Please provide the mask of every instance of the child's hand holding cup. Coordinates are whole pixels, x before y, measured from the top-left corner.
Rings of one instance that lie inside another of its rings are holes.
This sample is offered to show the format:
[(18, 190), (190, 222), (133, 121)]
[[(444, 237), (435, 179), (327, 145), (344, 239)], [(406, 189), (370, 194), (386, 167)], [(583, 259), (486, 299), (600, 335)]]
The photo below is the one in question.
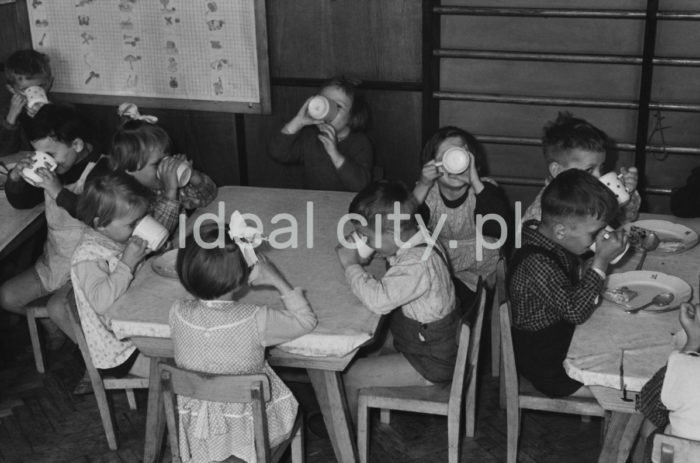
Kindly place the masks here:
[(24, 90), (24, 95), (26, 99), (27, 114), (31, 117), (35, 115), (42, 106), (49, 103), (46, 92), (43, 87), (39, 86), (30, 86)]
[(618, 175), (615, 171), (612, 171), (600, 177), (599, 180), (610, 189), (617, 199), (619, 205), (623, 205), (630, 201), (630, 193), (623, 182), (622, 175)]
[[(623, 250), (611, 260), (610, 259), (610, 264), (614, 265), (618, 263), (626, 253), (629, 249), (630, 245), (629, 241), (625, 241), (625, 246)], [(610, 237), (610, 233), (614, 233), (615, 229), (608, 225), (604, 228), (603, 237), (605, 240), (605, 233), (607, 233)], [(589, 248), (591, 251), (595, 253), (597, 248), (596, 241), (594, 241)]]
[(54, 158), (47, 153), (40, 151), (36, 151), (28, 160), (28, 162), (21, 161), (18, 165), (21, 169), (20, 173), (23, 178), (33, 185), (42, 182), (43, 179), (36, 170), (43, 168), (53, 171), (57, 168), (57, 164)]
[(138, 222), (133, 232), (133, 235), (142, 239), (147, 243), (147, 247), (152, 251), (156, 251), (160, 249), (167, 240), (169, 234), (167, 229), (151, 216), (146, 215)]
[(356, 232), (352, 232), (351, 236), (356, 246), (357, 252), (362, 261), (369, 260), (373, 254), (374, 254), (375, 250), (367, 244), (367, 237), (362, 237)]
[(189, 163), (171, 156), (163, 158), (156, 172), (156, 177), (161, 181), (167, 174), (169, 169), (174, 168), (178, 186), (180, 189), (188, 184), (192, 176), (192, 169)]

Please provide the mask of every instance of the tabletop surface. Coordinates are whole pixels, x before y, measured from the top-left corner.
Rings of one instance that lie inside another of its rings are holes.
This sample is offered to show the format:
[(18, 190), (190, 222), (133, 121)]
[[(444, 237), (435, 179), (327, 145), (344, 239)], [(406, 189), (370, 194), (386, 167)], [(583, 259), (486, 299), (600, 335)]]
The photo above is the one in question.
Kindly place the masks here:
[[(264, 233), (271, 240), (259, 248), (275, 263), (292, 285), (302, 287), (320, 322), (314, 332), (297, 340), (296, 346), (308, 355), (346, 355), (348, 348), (355, 348), (372, 337), (380, 318), (365, 308), (351, 292), (334, 250), (338, 242), (336, 229), (341, 218), (346, 212), (353, 193), (244, 187), (221, 187), (215, 201), (209, 206), (197, 212), (196, 216), (201, 218), (218, 216), (227, 223), (233, 210), (255, 214), (260, 218)], [(148, 261), (138, 270), (130, 289), (109, 309), (108, 316), (112, 321), (112, 328), (119, 337), (142, 336), (161, 338), (169, 338), (168, 314), (174, 300), (189, 297), (179, 281), (162, 277), (155, 273)], [(280, 295), (273, 288), (254, 288), (238, 300), (254, 304), (281, 307)], [(291, 244), (296, 233), (296, 248), (278, 249), (282, 243)], [(382, 266), (380, 259), (375, 259), (372, 270), (377, 273)], [(194, 215), (188, 221), (187, 229), (191, 229), (196, 222)], [(350, 223), (344, 229), (349, 232)]]
[[(624, 348), (624, 383), (629, 391), (638, 391), (655, 372), (665, 364), (671, 351), (683, 346), (683, 340), (678, 311), (663, 313), (640, 312), (634, 315), (625, 313), (619, 306), (604, 300), (589, 320), (576, 328), (564, 365), (569, 375), (589, 386), (603, 386), (620, 389), (620, 362)], [(698, 281), (700, 270), (700, 245), (676, 254), (649, 254), (642, 269), (676, 276), (686, 281), (693, 290), (692, 301), (698, 303)], [(700, 232), (700, 219), (683, 219), (671, 216), (643, 214), (639, 219), (658, 219), (678, 223)], [(617, 273), (633, 270), (640, 259), (640, 253), (631, 253), (613, 270)]]

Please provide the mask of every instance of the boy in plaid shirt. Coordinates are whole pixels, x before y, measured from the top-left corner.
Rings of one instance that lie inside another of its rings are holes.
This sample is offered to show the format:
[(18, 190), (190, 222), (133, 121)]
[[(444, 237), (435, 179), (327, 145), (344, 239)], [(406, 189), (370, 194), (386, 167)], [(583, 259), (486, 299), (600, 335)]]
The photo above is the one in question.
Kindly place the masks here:
[[(615, 196), (592, 175), (580, 170), (573, 169), (560, 173), (546, 188), (542, 196), (542, 222), (530, 221), (524, 224), (522, 232), (523, 246), (515, 253), (509, 269), (508, 286), (513, 314), (512, 330), (517, 369), (539, 391), (551, 397), (559, 397), (584, 393), (587, 389), (580, 390), (583, 385), (567, 376), (563, 365), (576, 325), (586, 322), (598, 305), (610, 261), (625, 249), (626, 237), (622, 231), (606, 231), (605, 226), (617, 216), (618, 208)], [(581, 257), (594, 242), (597, 246), (591, 264), (584, 266)]]

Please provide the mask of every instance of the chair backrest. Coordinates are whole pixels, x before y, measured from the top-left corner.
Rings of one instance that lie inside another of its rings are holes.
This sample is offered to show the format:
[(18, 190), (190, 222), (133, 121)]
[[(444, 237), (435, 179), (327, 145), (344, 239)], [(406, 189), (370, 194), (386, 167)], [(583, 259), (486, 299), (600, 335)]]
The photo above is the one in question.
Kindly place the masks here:
[(677, 437), (665, 434), (656, 434), (654, 438), (652, 456), (653, 463), (695, 463), (700, 462), (700, 441), (690, 440)]
[(502, 369), (503, 378), (505, 386), (506, 400), (512, 400), (512, 398), (517, 398), (519, 390), (519, 380), (515, 360), (511, 328), (512, 324), (511, 319), (511, 310), (510, 301), (506, 300), (499, 308), (499, 312), (501, 335), (501, 347)]
[(480, 348), (480, 340), (485, 309), (486, 299), (485, 283), (480, 277), (477, 284), (475, 299), (471, 306), (462, 317), (458, 351), (450, 392), (449, 404), (447, 408), (458, 410), (463, 398), (464, 384), (468, 376), (476, 373)]
[(256, 454), (259, 461), (266, 462), (270, 461), (270, 454), (265, 403), (270, 400), (270, 388), (269, 379), (265, 374), (243, 375), (213, 375), (186, 370), (160, 362), (159, 367), (166, 419), (170, 441), (172, 458), (173, 462), (180, 462), (178, 436), (179, 430), (175, 417), (174, 394), (209, 401), (235, 403), (251, 403), (252, 407)]
[(75, 297), (74, 291), (71, 289), (66, 298), (68, 308), (67, 312), (76, 341), (86, 366), (86, 369), (94, 387), (96, 379), (101, 383), (102, 379), (100, 374), (94, 365), (91, 358), (89, 349), (82, 327)]

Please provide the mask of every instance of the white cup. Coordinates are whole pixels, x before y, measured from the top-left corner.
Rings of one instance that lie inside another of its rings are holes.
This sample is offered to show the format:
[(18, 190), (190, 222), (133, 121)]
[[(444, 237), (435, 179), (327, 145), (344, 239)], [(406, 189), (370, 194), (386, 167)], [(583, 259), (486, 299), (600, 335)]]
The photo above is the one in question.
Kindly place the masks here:
[[(189, 182), (191, 178), (192, 174), (192, 169), (188, 162), (179, 162), (178, 166), (176, 171), (178, 180), (178, 185), (180, 188), (186, 186)], [(161, 171), (159, 168), (156, 172), (156, 176), (160, 181), (161, 177)]]
[(38, 174), (36, 170), (43, 167), (51, 171), (55, 171), (57, 164), (53, 157), (47, 153), (40, 151), (36, 151), (32, 158), (32, 166), (23, 169), (21, 173), (25, 177), (31, 181), (37, 183), (43, 180)]
[(612, 171), (600, 177), (599, 180), (610, 189), (617, 199), (617, 200), (620, 205), (625, 204), (630, 200), (630, 194), (623, 182), (620, 175), (613, 171)]
[(43, 87), (39, 86), (32, 86), (24, 89), (24, 94), (27, 100), (27, 107), (35, 112), (42, 106), (49, 103), (46, 92)]
[[(610, 264), (615, 264), (619, 262), (629, 249), (630, 245), (629, 241), (628, 241), (625, 248), (620, 254), (610, 261)], [(595, 241), (590, 245), (589, 249), (593, 252), (595, 252), (596, 248), (596, 243)], [(616, 230), (609, 225), (605, 227), (605, 231), (608, 232), (613, 232)]]
[(356, 245), (357, 251), (359, 255), (362, 259), (366, 259), (370, 257), (374, 254), (375, 250), (366, 243), (367, 238), (360, 237), (356, 232), (352, 233), (352, 237)]
[(308, 108), (308, 113), (311, 118), (318, 120), (322, 120), (326, 122), (330, 122), (336, 117), (338, 110), (337, 104), (333, 101), (321, 95), (316, 95), (309, 101)]
[(157, 251), (166, 241), (169, 235), (168, 230), (156, 220), (152, 216), (146, 215), (138, 222), (132, 234), (148, 242), (147, 247), (153, 251)]
[(466, 171), (469, 166), (470, 159), (468, 151), (461, 147), (451, 147), (443, 153), (442, 161), (436, 163), (436, 166), (441, 166), (447, 173), (454, 174), (460, 174)]

